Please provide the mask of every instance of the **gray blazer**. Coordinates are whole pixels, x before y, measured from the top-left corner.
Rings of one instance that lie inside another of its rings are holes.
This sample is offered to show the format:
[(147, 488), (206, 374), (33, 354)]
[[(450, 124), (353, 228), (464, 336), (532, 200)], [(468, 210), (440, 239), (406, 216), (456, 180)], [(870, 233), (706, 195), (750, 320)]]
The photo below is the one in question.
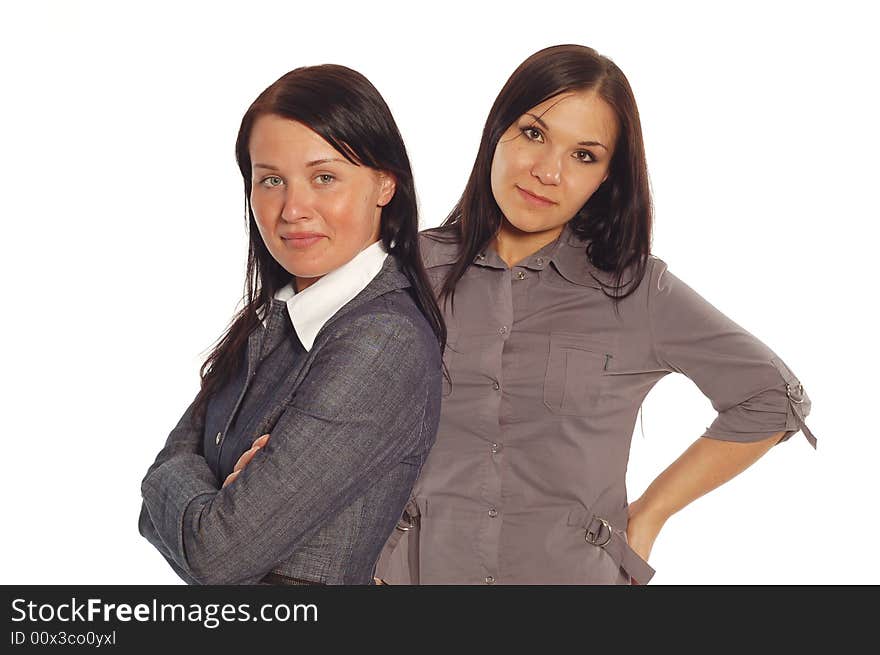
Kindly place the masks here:
[[(371, 584), (378, 555), (400, 516), (437, 432), (441, 389), (441, 354), (436, 338), (406, 288), (411, 286), (393, 256), (388, 256), (380, 272), (363, 291), (338, 311), (321, 329), (310, 352), (305, 351), (293, 328), (284, 303), (273, 299), (265, 323), (249, 337), (247, 353), (234, 380), (210, 398), (203, 431), (190, 428), (191, 404), (142, 481), (141, 534), (158, 549), (177, 573), (190, 584), (248, 584), (305, 580), (331, 584)], [(220, 487), (241, 454), (264, 432), (272, 436), (231, 485)]]

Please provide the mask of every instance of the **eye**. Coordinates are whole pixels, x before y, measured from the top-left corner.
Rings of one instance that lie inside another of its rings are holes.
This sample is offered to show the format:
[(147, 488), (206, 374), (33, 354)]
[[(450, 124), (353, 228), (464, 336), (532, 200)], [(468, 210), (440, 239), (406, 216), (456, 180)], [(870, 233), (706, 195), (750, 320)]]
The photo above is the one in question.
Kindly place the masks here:
[(532, 126), (521, 127), (520, 129), (522, 133), (528, 140), (538, 142), (543, 142), (543, 135), (539, 129)]
[(262, 179), (260, 182), (261, 185), (271, 188), (279, 186), (283, 184), (283, 180), (279, 176), (271, 175)]
[(583, 162), (588, 163), (596, 161), (595, 156), (591, 152), (584, 150), (579, 150), (572, 154), (578, 160)]
[(315, 181), (320, 185), (328, 185), (335, 180), (335, 176), (326, 173), (324, 174), (320, 174), (315, 177)]

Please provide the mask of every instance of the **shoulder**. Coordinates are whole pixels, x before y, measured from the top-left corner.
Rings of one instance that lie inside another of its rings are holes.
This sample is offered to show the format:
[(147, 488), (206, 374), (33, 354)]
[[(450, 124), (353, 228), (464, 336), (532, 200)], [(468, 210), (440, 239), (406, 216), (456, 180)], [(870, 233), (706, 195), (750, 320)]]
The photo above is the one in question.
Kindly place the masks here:
[(648, 276), (650, 280), (650, 285), (648, 291), (650, 295), (672, 298), (690, 297), (696, 294), (695, 290), (672, 271), (666, 261), (654, 255), (649, 255), (649, 263)]
[(342, 337), (350, 338), (354, 336), (372, 337), (384, 335), (404, 337), (418, 332), (418, 317), (420, 313), (412, 298), (405, 289), (396, 289), (385, 292), (339, 316), (334, 322), (328, 336), (338, 339)]
[(405, 290), (391, 291), (372, 299), (336, 318), (331, 326), (319, 334), (307, 356), (292, 401), (296, 409), (311, 416), (331, 418), (335, 421), (371, 422), (378, 421), (388, 429), (387, 438), (401, 437), (398, 427), (421, 416), (421, 409), (429, 400), (434, 390), (439, 398), (441, 361), (438, 343), (428, 327), (422, 328), (418, 316), (410, 312), (403, 298), (407, 294)]
[(560, 275), (570, 282), (577, 285), (612, 291), (614, 295), (629, 296), (642, 293), (653, 271), (655, 258), (650, 252), (645, 255), (631, 256), (620, 270), (608, 267), (602, 255), (607, 253), (598, 251), (600, 245), (579, 234), (568, 224), (560, 237), (558, 248), (554, 249), (551, 259)]
[(426, 230), (419, 233), (419, 247), (423, 263), (426, 268), (452, 264), (457, 259), (459, 251), (459, 244), (457, 232), (454, 228), (446, 227), (439, 227)]
[(667, 263), (656, 255), (650, 254), (648, 258), (648, 276), (651, 282), (649, 291), (662, 289), (661, 285), (667, 283), (669, 279), (668, 275), (664, 275), (668, 269)]
[(439, 359), (439, 345), (432, 329), (405, 287), (388, 291), (365, 302), (337, 317), (315, 344), (314, 349), (321, 349), (325, 356), (344, 353), (346, 358), (356, 357), (367, 358), (388, 354), (401, 359), (401, 364), (427, 365), (434, 359)]

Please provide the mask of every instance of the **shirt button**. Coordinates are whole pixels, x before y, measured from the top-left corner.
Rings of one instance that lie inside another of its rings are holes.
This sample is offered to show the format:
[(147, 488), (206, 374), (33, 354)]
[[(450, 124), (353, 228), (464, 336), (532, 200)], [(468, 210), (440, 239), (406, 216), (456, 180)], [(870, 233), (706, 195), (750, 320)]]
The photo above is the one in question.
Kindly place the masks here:
[(503, 327), (499, 328), (499, 334), (504, 335), (506, 335), (508, 331), (508, 327), (506, 326), (501, 326)]
[(497, 391), (500, 390), (500, 384), (496, 381), (494, 381), (492, 386), (493, 390)]
[(545, 260), (541, 257), (537, 257), (535, 260), (535, 263), (539, 266), (543, 265), (544, 261)]
[(494, 576), (489, 575), (484, 578), (485, 583), (488, 584), (494, 584), (495, 580)]
[(498, 514), (497, 510), (493, 507), (488, 510), (488, 516), (491, 518), (496, 518)]
[(477, 254), (477, 259), (482, 260), (486, 259), (485, 258), (485, 254), (482, 253), (478, 253), (480, 254)]
[(216, 435), (215, 440), (215, 444), (218, 445), (219, 445), (222, 439), (222, 432), (218, 432)]
[(515, 275), (516, 279), (519, 280), (523, 280), (525, 277), (525, 275), (523, 271), (517, 271)]
[(493, 454), (497, 454), (501, 449), (500, 445), (494, 442), (491, 446), (491, 451)]

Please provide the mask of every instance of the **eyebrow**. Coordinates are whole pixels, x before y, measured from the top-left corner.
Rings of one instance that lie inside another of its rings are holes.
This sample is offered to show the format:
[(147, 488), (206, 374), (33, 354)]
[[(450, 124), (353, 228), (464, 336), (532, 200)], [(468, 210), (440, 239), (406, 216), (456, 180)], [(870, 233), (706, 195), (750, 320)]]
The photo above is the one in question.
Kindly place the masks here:
[[(331, 158), (326, 158), (314, 160), (306, 162), (305, 166), (308, 167), (318, 166), (330, 162), (351, 163), (346, 160), (341, 158), (333, 157)], [(253, 168), (262, 168), (274, 171), (278, 171), (281, 170), (271, 164), (258, 163), (253, 164)]]
[[(577, 145), (590, 146), (599, 146), (603, 148), (608, 151), (607, 147), (601, 143), (597, 141), (580, 141)], [(540, 117), (528, 112), (524, 115), (532, 116), (538, 124), (546, 130), (550, 129), (544, 121)]]

